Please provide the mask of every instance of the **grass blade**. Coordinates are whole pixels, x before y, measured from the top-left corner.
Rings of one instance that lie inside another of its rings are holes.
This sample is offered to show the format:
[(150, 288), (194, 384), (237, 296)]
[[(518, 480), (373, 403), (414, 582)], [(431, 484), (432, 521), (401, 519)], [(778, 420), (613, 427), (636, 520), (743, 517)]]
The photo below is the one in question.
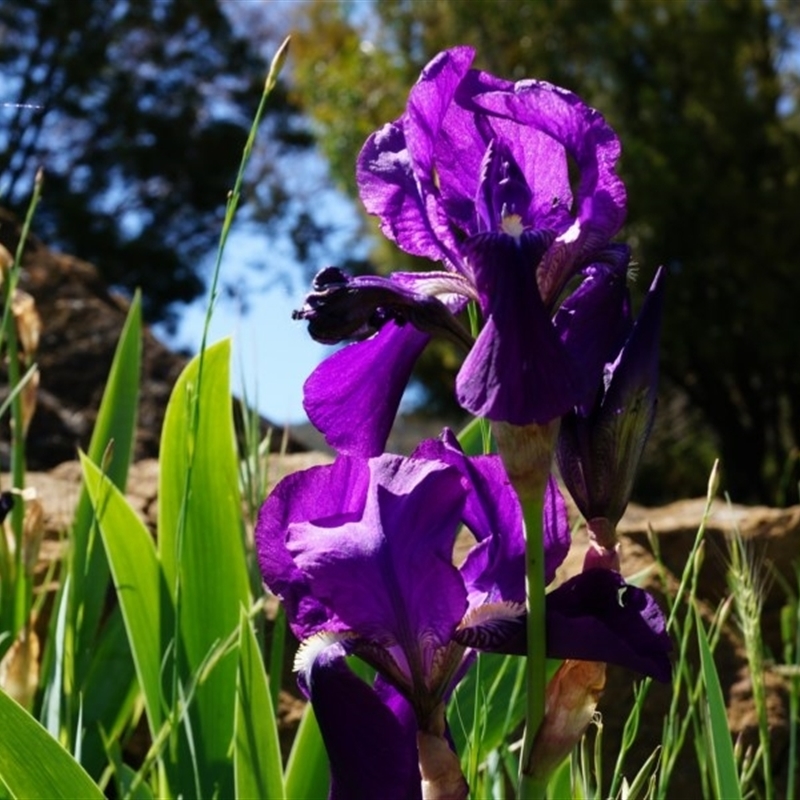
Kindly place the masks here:
[(240, 621), (240, 639), (236, 711), (234, 727), (234, 762), (236, 799), (241, 800), (248, 798), (255, 800), (277, 800), (284, 797), (283, 775), (276, 717), (258, 644), (250, 621), (243, 609)]
[(707, 741), (707, 750), (709, 754), (716, 797), (736, 800), (742, 798), (733, 747), (728, 727), (725, 702), (707, 636), (699, 613), (695, 610), (695, 619), (698, 643), (701, 659), (701, 671), (706, 690), (705, 724), (704, 729)]

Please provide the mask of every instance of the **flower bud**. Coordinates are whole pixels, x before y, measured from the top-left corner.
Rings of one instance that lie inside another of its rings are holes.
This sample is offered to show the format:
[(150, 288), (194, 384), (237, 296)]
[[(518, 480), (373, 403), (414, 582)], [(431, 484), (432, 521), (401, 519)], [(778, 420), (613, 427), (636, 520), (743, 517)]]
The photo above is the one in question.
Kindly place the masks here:
[(567, 659), (561, 665), (549, 683), (546, 692), (545, 717), (536, 736), (531, 755), (532, 775), (543, 780), (549, 777), (580, 740), (592, 719), (605, 685), (606, 667), (605, 663)]

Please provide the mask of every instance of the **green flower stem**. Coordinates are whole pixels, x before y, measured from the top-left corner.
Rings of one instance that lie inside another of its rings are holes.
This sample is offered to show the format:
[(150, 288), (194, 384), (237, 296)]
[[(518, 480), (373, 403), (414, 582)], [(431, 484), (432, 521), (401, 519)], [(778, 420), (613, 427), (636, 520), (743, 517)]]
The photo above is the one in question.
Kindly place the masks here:
[(533, 776), (531, 759), (534, 741), (543, 720), (545, 710), (546, 670), (545, 627), (545, 590), (543, 512), (544, 491), (522, 501), (526, 538), (526, 587), (528, 611), (527, 622), (527, 660), (526, 665), (527, 681), (526, 722), (520, 766), (519, 785), (519, 800), (536, 800), (546, 797), (547, 781)]

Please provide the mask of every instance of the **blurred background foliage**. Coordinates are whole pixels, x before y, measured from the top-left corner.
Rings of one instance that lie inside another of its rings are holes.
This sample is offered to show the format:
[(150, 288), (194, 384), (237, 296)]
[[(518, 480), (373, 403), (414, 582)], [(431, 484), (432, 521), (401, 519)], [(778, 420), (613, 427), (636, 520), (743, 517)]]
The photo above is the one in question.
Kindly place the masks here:
[[(288, 29), (294, 32), (289, 76), (272, 103), (249, 179), (242, 223), (290, 236), (298, 269), (305, 275), (332, 261), (355, 270), (413, 268), (413, 261), (376, 237), (370, 250), (332, 244), (336, 226), (321, 212), (318, 186), (334, 184), (355, 200), (354, 161), (371, 131), (402, 113), (409, 88), (433, 53), (459, 42), (477, 48), (476, 66), (513, 79), (538, 77), (566, 86), (603, 111), (623, 141), (622, 174), (628, 186), (629, 216), (622, 237), (631, 244), (641, 275), (635, 290), (642, 293), (659, 263), (669, 267), (668, 301), (663, 340), (663, 392), (658, 426), (638, 488), (640, 499), (655, 502), (703, 492), (712, 459), (721, 454), (729, 493), (738, 502), (797, 503), (800, 474), (800, 222), (800, 6), (793, 0), (425, 0), (258, 2), (202, 0), (84, 0), (80, 3), (5, 0), (0, 6), (3, 119), (0, 128), (0, 192), (12, 209), (25, 201), (34, 167), (44, 164), (49, 184), (35, 228), (45, 240), (96, 263), (112, 284), (125, 288), (142, 285), (149, 320), (168, 318), (203, 288), (197, 265), (216, 240), (224, 202), (264, 74), (264, 59)], [(443, 345), (435, 349), (418, 370), (420, 413), (453, 413), (451, 383), (459, 362)], [(377, 229), (365, 218), (363, 233)]]
[[(800, 307), (800, 138), (798, 126), (798, 75), (800, 6), (790, 0), (548, 0), (477, 2), (383, 0), (365, 14), (360, 4), (319, 1), (305, 8), (296, 23), (300, 31), (295, 52), (295, 77), (335, 176), (353, 193), (353, 159), (365, 137), (378, 125), (401, 114), (409, 85), (432, 54), (457, 42), (477, 47), (476, 67), (510, 78), (539, 77), (570, 88), (604, 113), (623, 141), (622, 173), (629, 191), (629, 218), (623, 234), (641, 268), (640, 291), (646, 288), (657, 264), (666, 263), (670, 273), (662, 359), (665, 387), (655, 451), (659, 459), (647, 469), (638, 488), (651, 498), (674, 497), (675, 480), (691, 493), (700, 493), (714, 452), (721, 453), (729, 492), (737, 501), (796, 502), (800, 435)], [(382, 247), (373, 256), (382, 268), (399, 260)]]

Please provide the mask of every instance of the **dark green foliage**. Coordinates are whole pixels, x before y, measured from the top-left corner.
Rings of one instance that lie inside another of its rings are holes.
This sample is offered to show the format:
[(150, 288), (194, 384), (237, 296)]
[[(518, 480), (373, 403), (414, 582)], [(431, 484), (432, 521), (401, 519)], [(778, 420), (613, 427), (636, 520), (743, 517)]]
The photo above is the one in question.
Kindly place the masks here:
[[(797, 56), (800, 9), (788, 0), (592, 0), (489, 0), (478, 2), (387, 0), (375, 5), (373, 17), (348, 3), (313, 2), (298, 49), (298, 85), (309, 92), (308, 107), (320, 124), (323, 145), (342, 184), (354, 191), (353, 160), (366, 135), (400, 113), (420, 67), (438, 50), (462, 42), (477, 47), (476, 66), (510, 78), (539, 77), (566, 86), (603, 111), (624, 142), (621, 170), (629, 190), (629, 218), (624, 234), (643, 273), (638, 287), (645, 289), (658, 263), (669, 266), (662, 367), (672, 386), (690, 400), (721, 449), (727, 488), (738, 501), (796, 502), (800, 437), (800, 369), (798, 365), (800, 274), (800, 151)], [(381, 248), (374, 257), (379, 268), (397, 268), (398, 257)]]

